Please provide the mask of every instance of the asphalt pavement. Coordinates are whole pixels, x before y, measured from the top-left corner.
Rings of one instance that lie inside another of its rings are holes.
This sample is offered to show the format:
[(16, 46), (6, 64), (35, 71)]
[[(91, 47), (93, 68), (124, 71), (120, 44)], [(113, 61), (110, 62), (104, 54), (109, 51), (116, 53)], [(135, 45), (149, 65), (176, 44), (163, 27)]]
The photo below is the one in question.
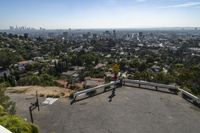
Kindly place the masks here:
[[(39, 125), (41, 133), (49, 133), (53, 132), (58, 133), (196, 133), (200, 132), (200, 109), (197, 107), (186, 101), (179, 96), (167, 93), (148, 90), (131, 87), (123, 87), (116, 90), (115, 95), (112, 95), (112, 91), (107, 92), (87, 99), (82, 100), (71, 105), (69, 99), (60, 99), (51, 105), (40, 105), (40, 111), (34, 110), (33, 112), (34, 122)], [(10, 94), (11, 98), (17, 103), (17, 113), (24, 117), (30, 122), (30, 118), (28, 108), (31, 102), (35, 101), (34, 97), (22, 95), (23, 94)], [(43, 98), (39, 98), (41, 104), (45, 99)]]

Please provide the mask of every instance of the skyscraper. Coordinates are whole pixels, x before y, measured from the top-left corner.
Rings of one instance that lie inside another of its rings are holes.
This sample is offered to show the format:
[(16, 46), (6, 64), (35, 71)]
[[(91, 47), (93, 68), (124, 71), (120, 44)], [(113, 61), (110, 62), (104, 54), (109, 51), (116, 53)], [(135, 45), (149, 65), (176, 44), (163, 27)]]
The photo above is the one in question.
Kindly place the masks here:
[(116, 30), (113, 30), (113, 38), (116, 39)]

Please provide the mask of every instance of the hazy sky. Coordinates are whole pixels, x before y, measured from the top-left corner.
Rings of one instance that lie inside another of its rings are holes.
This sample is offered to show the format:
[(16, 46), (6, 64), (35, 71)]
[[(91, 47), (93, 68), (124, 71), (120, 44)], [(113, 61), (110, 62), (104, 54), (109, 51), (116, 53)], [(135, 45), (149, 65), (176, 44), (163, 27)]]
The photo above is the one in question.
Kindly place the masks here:
[(37, 28), (41, 27), (53, 29), (58, 28), (132, 28), (155, 27), (200, 27), (200, 0), (0, 0), (0, 29), (8, 28), (10, 26), (29, 26)]

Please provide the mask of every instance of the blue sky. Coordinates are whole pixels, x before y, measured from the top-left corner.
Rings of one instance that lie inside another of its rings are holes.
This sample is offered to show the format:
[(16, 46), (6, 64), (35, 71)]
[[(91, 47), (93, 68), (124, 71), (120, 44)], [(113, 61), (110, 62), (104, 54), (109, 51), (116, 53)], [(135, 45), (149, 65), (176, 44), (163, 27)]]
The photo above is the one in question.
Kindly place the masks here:
[(12, 25), (13, 26), (17, 25), (20, 26), (29, 26), (37, 28), (42, 27), (50, 29), (67, 28), (138, 28), (161, 27), (200, 27), (200, 0), (0, 0), (0, 29), (5, 29)]

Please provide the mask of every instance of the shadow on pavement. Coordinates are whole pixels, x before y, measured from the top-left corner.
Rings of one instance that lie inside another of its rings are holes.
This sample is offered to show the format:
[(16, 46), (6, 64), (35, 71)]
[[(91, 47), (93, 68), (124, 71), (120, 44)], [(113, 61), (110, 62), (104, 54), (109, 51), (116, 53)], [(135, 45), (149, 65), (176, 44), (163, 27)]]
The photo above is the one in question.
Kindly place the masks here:
[(107, 98), (109, 98), (109, 102), (112, 102), (112, 98), (116, 96), (115, 93), (116, 89), (115, 88), (112, 90), (112, 94)]

